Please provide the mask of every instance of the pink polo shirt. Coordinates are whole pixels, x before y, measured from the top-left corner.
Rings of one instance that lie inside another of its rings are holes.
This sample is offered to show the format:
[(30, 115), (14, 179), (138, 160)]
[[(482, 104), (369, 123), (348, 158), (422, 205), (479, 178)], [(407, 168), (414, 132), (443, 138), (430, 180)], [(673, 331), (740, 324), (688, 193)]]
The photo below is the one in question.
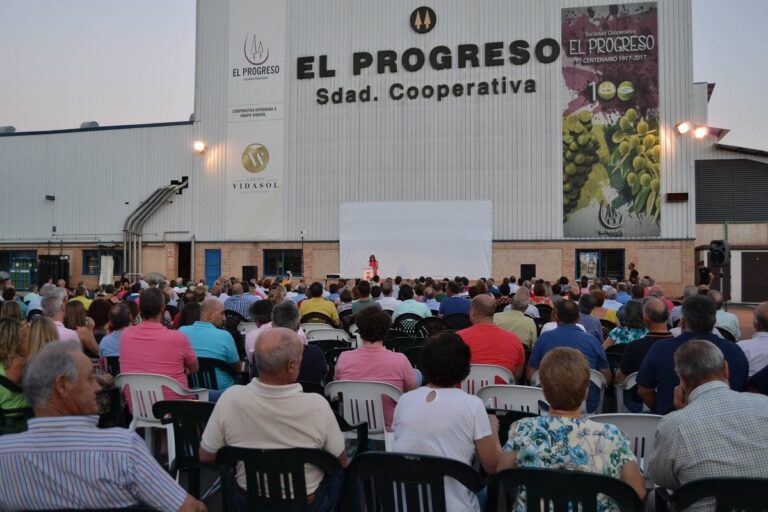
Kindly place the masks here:
[[(120, 352), (120, 368), (122, 373), (148, 373), (165, 375), (179, 382), (185, 388), (189, 388), (184, 368), (195, 363), (197, 358), (186, 335), (178, 331), (168, 329), (158, 322), (151, 322), (145, 321), (137, 325), (125, 329), (121, 335)], [(169, 390), (164, 390), (164, 396), (167, 400), (191, 398), (181, 396)]]
[(77, 331), (65, 327), (61, 321), (54, 321), (58, 334), (58, 339), (62, 341), (68, 341), (68, 340), (80, 342), (80, 339)]
[[(340, 355), (335, 368), (335, 380), (359, 380), (385, 382), (393, 385), (403, 391), (413, 389), (416, 385), (416, 378), (413, 368), (405, 355), (391, 351), (381, 346), (364, 345), (358, 349), (344, 352)], [(383, 400), (383, 409), (385, 421), (385, 428), (390, 431), (396, 403), (386, 395)]]

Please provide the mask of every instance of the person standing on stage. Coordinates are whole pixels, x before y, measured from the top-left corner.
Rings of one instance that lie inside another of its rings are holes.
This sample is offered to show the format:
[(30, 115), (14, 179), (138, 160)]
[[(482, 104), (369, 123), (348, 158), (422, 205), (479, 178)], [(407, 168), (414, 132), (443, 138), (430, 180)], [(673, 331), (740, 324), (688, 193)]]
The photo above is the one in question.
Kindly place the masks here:
[(373, 277), (378, 275), (378, 263), (374, 255), (370, 255), (369, 262), (369, 267), (371, 268)]

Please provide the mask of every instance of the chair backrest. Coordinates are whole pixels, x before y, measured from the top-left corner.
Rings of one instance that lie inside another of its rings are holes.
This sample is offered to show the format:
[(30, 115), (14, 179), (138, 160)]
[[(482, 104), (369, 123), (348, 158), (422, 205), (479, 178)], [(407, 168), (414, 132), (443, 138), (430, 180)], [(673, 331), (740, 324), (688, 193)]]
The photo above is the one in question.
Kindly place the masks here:
[(720, 333), (723, 338), (729, 341), (735, 342), (736, 340), (735, 336), (727, 329), (723, 327), (717, 326), (716, 327), (717, 331)]
[[(355, 322), (354, 314), (352, 313), (351, 309), (339, 312), (340, 321), (342, 326), (348, 333), (350, 328)], [(390, 314), (391, 316), (391, 311)]]
[[(217, 462), (230, 468), (238, 462), (243, 462), (246, 479), (246, 510), (275, 510), (303, 512), (308, 510), (304, 464), (311, 464), (327, 473), (341, 469), (338, 459), (326, 451), (306, 448), (280, 449), (271, 450), (226, 446), (217, 452)], [(227, 470), (222, 478), (222, 498), (224, 502), (224, 510), (234, 510), (233, 498), (234, 494), (232, 472)]]
[(515, 381), (514, 376), (509, 370), (501, 366), (481, 364), (471, 364), (469, 376), (461, 382), (461, 389), (470, 394), (476, 394), (482, 387), (496, 384), (496, 377), (499, 377), (509, 384), (514, 384)]
[[(32, 407), (23, 407), (25, 408), (4, 409), (0, 408), (0, 435), (20, 432), (26, 430), (26, 420), (35, 416)], [(22, 393), (22, 388), (4, 376), (0, 375), (0, 386), (13, 393)]]
[[(598, 495), (602, 495), (615, 502), (621, 512), (642, 512), (643, 504), (632, 487), (616, 478), (597, 474), (574, 471), (533, 468), (516, 468), (504, 470), (491, 477), (488, 486), (488, 510), (513, 510), (516, 498), (521, 489), (525, 488), (525, 510), (529, 512), (544, 510), (551, 512), (566, 512), (573, 510), (593, 511), (598, 510)], [(548, 504), (542, 509), (541, 502)]]
[(319, 394), (325, 398), (325, 390), (323, 385), (315, 382), (309, 381), (297, 381), (302, 387), (302, 391), (305, 393), (314, 393)]
[(328, 368), (328, 372), (326, 376), (326, 382), (334, 381), (335, 371), (335, 367), (341, 354), (346, 351), (354, 350), (355, 349), (347, 345), (343, 346), (333, 347), (327, 350), (323, 350)]
[(396, 317), (391, 328), (398, 331), (404, 336), (415, 337), (416, 333), (415, 329), (418, 322), (422, 320), (422, 317), (414, 313), (402, 313)]
[(468, 314), (460, 313), (453, 313), (442, 318), (451, 326), (451, 329), (456, 330), (460, 330), (471, 326), (471, 322)]
[(316, 346), (320, 348), (324, 353), (332, 349), (337, 348), (351, 348), (350, 344), (348, 341), (331, 338), (312, 338), (314, 339), (308, 340), (308, 344)]
[(403, 391), (388, 383), (373, 381), (334, 381), (325, 385), (325, 395), (333, 401), (339, 399), (341, 415), (351, 424), (357, 424), (364, 421), (368, 423), (370, 437), (376, 439), (383, 439), (385, 422), (383, 413), (382, 396), (388, 396), (397, 402)]
[[(637, 378), (638, 372), (634, 372), (625, 377), (621, 384), (615, 384), (615, 391), (617, 406), (617, 413), (632, 413), (625, 405), (625, 392), (629, 391), (637, 386)], [(644, 403), (642, 407), (644, 412), (650, 410)]]
[(306, 324), (323, 324), (332, 326), (333, 322), (331, 318), (327, 315), (323, 313), (319, 312), (311, 312), (302, 316), (299, 323)]
[(691, 505), (705, 498), (715, 498), (715, 505), (711, 510), (718, 512), (729, 512), (733, 511), (748, 512), (768, 512), (768, 479), (730, 478), (717, 478), (715, 479), (704, 479), (690, 482), (682, 486), (672, 495), (671, 500), (675, 506), (675, 510), (684, 510)]
[(414, 369), (420, 369), (421, 365), (421, 357), (423, 346), (421, 345), (417, 345), (406, 348), (403, 353), (408, 359)]
[[(175, 451), (175, 457), (171, 464), (169, 471), (173, 477), (180, 470), (199, 470), (199, 462), (198, 453), (201, 438), (207, 423), (213, 411), (215, 403), (210, 402), (183, 400), (163, 400), (155, 403), (152, 408), (155, 417), (160, 418), (162, 424), (173, 424)], [(190, 474), (190, 493), (198, 499), (200, 492), (200, 477), (198, 471), (195, 478)]]
[(603, 338), (606, 339), (610, 336), (609, 335), (610, 331), (616, 327), (618, 326), (614, 323), (608, 320), (604, 319), (600, 319), (601, 328), (603, 332)]
[(230, 310), (225, 310), (225, 320), (224, 329), (231, 334), (235, 342), (239, 357), (242, 360), (246, 358), (245, 343), (245, 336), (240, 332), (239, 327), (240, 323), (247, 321), (246, 318), (236, 311)]
[(768, 366), (767, 366), (756, 373), (750, 378), (748, 382), (748, 386), (753, 390), (764, 395), (768, 395)]
[(487, 408), (502, 409), (532, 413), (537, 415), (542, 414), (542, 404), (545, 412), (549, 406), (541, 388), (536, 387), (513, 385), (490, 385), (482, 388), (476, 394), (485, 403)]
[(412, 347), (422, 347), (426, 339), (418, 337), (398, 337), (396, 338), (391, 338), (384, 341), (385, 348), (397, 352), (403, 352)]
[(310, 328), (309, 330), (305, 330), (306, 337), (308, 342), (323, 340), (337, 340), (347, 342), (351, 342), (351, 337), (346, 331), (322, 324), (304, 324), (307, 325), (314, 325), (321, 326), (318, 328)]
[(546, 322), (552, 321), (551, 320), (553, 308), (546, 304), (535, 304), (534, 306), (536, 307), (539, 313), (540, 319)]
[(445, 320), (434, 316), (423, 318), (417, 322), (414, 328), (416, 336), (423, 338), (427, 338), (434, 333), (445, 330), (450, 330), (453, 328)]
[[(481, 477), (471, 466), (452, 459), (412, 454), (375, 452), (368, 452), (355, 457), (347, 469), (348, 477), (362, 481), (363, 496), (367, 512), (422, 511), (449, 512), (446, 507), (444, 482), (446, 477), (454, 479), (471, 491), (476, 493), (481, 487)], [(362, 511), (362, 504), (357, 504)]]
[(641, 470), (644, 469), (655, 448), (655, 433), (659, 422), (663, 416), (650, 414), (600, 414), (589, 417), (593, 421), (615, 425), (629, 440), (631, 449), (635, 455)]
[(231, 365), (221, 360), (213, 358), (198, 358), (199, 368), (197, 372), (187, 375), (188, 385), (192, 388), (203, 388), (215, 390), (219, 390), (219, 385), (216, 372), (217, 368), (223, 372), (230, 374), (234, 378), (236, 374)]
[(196, 394), (200, 400), (208, 401), (208, 390), (201, 389), (189, 390), (184, 388), (175, 380), (166, 376), (157, 374), (123, 373), (116, 377), (114, 384), (124, 390), (127, 385), (130, 391), (134, 419), (140, 419), (149, 421), (160, 422), (151, 409), (155, 403), (164, 399), (163, 388), (167, 388), (171, 391), (181, 395), (191, 395)]

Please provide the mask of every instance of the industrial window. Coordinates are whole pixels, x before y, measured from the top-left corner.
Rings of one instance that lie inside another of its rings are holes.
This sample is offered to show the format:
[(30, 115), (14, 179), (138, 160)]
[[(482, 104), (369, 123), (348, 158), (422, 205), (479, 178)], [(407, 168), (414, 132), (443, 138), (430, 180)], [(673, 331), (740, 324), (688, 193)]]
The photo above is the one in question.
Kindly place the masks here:
[(302, 251), (294, 249), (277, 249), (273, 250), (264, 250), (264, 276), (284, 276), (289, 271), (295, 276), (303, 276), (302, 259)]
[(696, 223), (749, 222), (768, 222), (768, 210), (765, 206), (765, 199), (768, 195), (768, 164), (746, 159), (732, 159), (728, 160), (696, 160)]
[(82, 275), (98, 276), (100, 273), (101, 255), (111, 255), (114, 261), (113, 274), (118, 275), (122, 272), (122, 252), (118, 251), (92, 250), (82, 250)]
[(580, 249), (576, 251), (576, 270), (575, 275), (578, 280), (584, 275), (589, 278), (602, 277), (606, 276), (610, 278), (619, 280), (624, 277), (624, 265), (625, 253), (623, 249)]
[(37, 282), (37, 255), (35, 251), (0, 251), (0, 271), (6, 272), (11, 280), (13, 287), (18, 290), (28, 290), (30, 285)]

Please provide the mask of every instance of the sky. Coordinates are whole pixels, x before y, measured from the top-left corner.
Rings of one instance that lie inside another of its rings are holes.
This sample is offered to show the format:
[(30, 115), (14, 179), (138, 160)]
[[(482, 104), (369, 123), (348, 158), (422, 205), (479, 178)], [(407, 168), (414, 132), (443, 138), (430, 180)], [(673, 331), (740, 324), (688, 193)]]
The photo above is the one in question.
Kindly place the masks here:
[[(98, 121), (102, 126), (187, 120), (193, 110), (195, 47), (195, 0), (0, 0), (0, 126), (13, 125), (19, 131), (35, 131), (78, 127), (84, 121)], [(722, 143), (768, 151), (768, 131), (763, 123), (768, 117), (768, 57), (764, 54), (768, 36), (764, 24), (768, 16), (768, 0), (693, 0), (694, 81), (718, 83), (709, 105), (709, 125), (732, 130)]]

